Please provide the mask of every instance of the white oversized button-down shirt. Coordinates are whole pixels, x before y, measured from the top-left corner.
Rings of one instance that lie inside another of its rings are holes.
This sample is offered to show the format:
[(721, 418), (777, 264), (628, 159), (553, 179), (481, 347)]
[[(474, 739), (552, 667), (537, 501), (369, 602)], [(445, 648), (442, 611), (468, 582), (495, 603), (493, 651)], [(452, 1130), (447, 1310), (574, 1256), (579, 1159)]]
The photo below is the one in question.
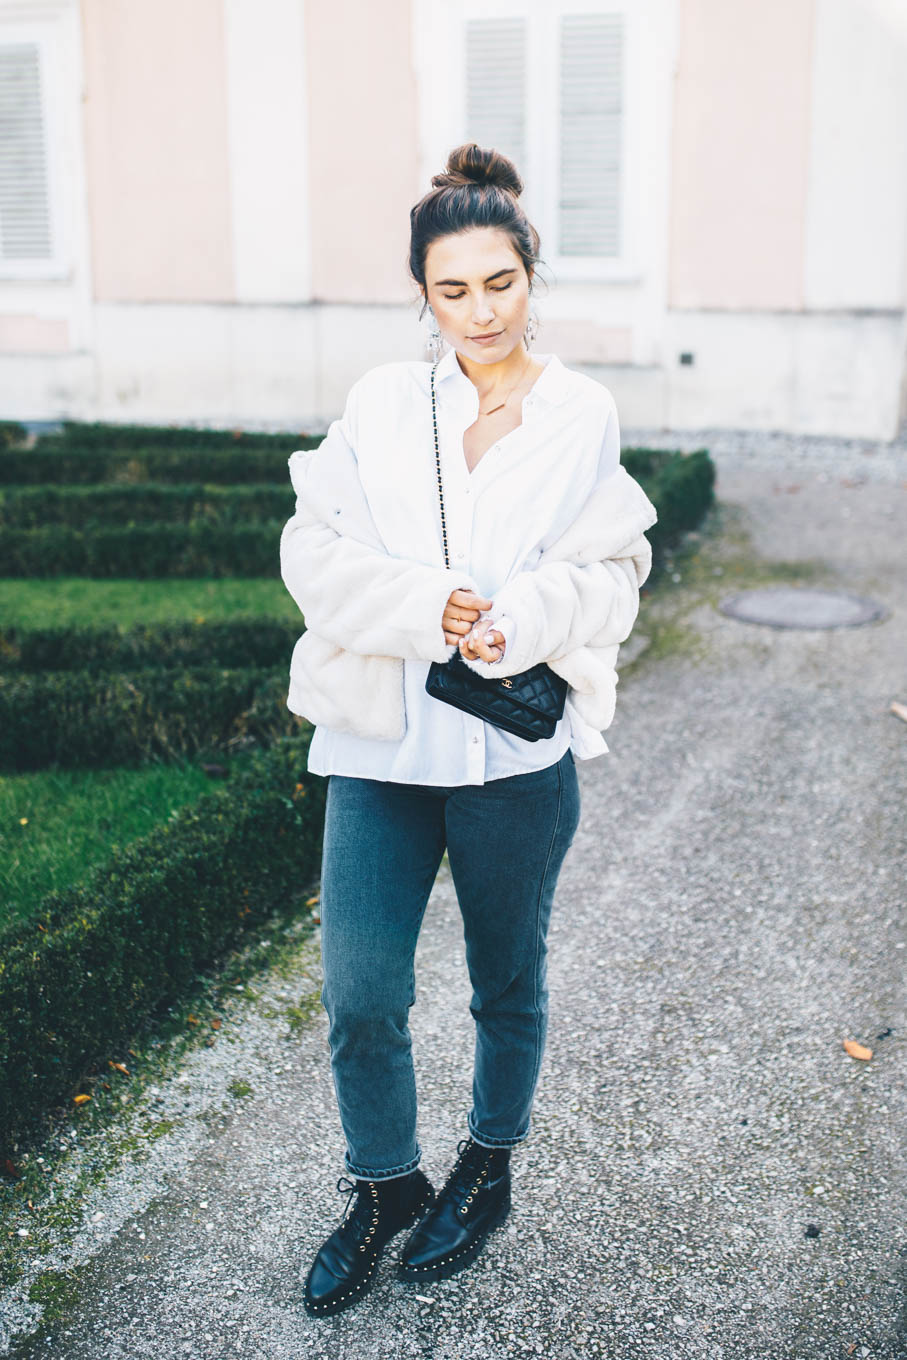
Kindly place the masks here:
[[(450, 348), (438, 364), (435, 381), (439, 441), (450, 566), (469, 572), (487, 599), (516, 573), (532, 569), (540, 554), (573, 521), (596, 483), (612, 474), (619, 465), (619, 425), (613, 397), (602, 384), (564, 366), (555, 354), (535, 354), (545, 367), (522, 402), (522, 423), (488, 448), (470, 473), (462, 438), (479, 414), (478, 392)], [(543, 768), (560, 759), (569, 745), (581, 760), (608, 751), (603, 736), (580, 720), (569, 704), (552, 737), (530, 742), (438, 700), (424, 690), (430, 662), (404, 658), (405, 735), (398, 741), (376, 740), (316, 725), (308, 756), (308, 771), (439, 786), (475, 784)], [(407, 541), (407, 556), (432, 565), (444, 564), (431, 417), (430, 364), (422, 360), (384, 364), (364, 375), (351, 389), (343, 417), (330, 425), (325, 440), (346, 440), (357, 454), (360, 476), (374, 517), (386, 540)], [(491, 609), (488, 616), (510, 640), (515, 623)], [(366, 412), (374, 425), (356, 448), (354, 432)], [(380, 381), (380, 402), (375, 403), (375, 382)]]

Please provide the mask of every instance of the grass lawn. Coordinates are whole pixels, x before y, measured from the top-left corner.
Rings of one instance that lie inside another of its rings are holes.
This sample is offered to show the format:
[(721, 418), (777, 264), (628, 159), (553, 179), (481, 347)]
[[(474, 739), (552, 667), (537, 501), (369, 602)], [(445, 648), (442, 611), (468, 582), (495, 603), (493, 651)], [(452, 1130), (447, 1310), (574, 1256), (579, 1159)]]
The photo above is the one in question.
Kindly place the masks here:
[[(47, 892), (82, 882), (91, 867), (109, 860), (117, 849), (163, 825), (173, 811), (196, 800), (217, 782), (198, 767), (188, 763), (151, 763), (144, 766), (45, 771), (0, 777), (0, 924), (32, 915)], [(232, 768), (245, 757), (241, 752), (225, 758)]]
[[(191, 761), (171, 763), (153, 762), (133, 768), (117, 767), (44, 771), (0, 777), (0, 923), (31, 916), (46, 893), (81, 881), (92, 867), (109, 859), (117, 846), (123, 846), (164, 824), (172, 811), (196, 800), (212, 786), (213, 780)], [(300, 613), (281, 580), (231, 578), (142, 580), (65, 577), (46, 579), (0, 579), (0, 627), (37, 628), (67, 625), (118, 625), (198, 619), (217, 621), (243, 617), (300, 619)], [(224, 758), (231, 766), (244, 759), (242, 752)]]
[(244, 617), (301, 619), (300, 611), (278, 575), (275, 580), (256, 578), (189, 578), (134, 580), (75, 577), (31, 578), (0, 578), (0, 628), (45, 628), (68, 625), (107, 625), (114, 623), (127, 627), (135, 623), (193, 620), (220, 621)]

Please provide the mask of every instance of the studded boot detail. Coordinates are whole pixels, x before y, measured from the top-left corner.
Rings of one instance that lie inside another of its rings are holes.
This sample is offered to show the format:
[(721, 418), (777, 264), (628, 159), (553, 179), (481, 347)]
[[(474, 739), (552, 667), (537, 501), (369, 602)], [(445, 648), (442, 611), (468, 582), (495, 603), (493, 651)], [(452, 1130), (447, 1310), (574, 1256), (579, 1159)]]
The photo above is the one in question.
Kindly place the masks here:
[(480, 1252), (489, 1233), (506, 1218), (511, 1206), (510, 1148), (487, 1148), (468, 1138), (458, 1144), (458, 1159), (433, 1205), (417, 1225), (404, 1246), (398, 1266), (399, 1278), (411, 1282), (438, 1280), (456, 1273), (470, 1264)]
[(339, 1177), (337, 1190), (349, 1192), (343, 1220), (324, 1242), (315, 1257), (305, 1281), (304, 1307), (311, 1316), (327, 1316), (349, 1307), (360, 1299), (371, 1286), (378, 1261), (384, 1248), (393, 1236), (419, 1219), (434, 1200), (434, 1189), (418, 1167), (406, 1176), (376, 1181)]

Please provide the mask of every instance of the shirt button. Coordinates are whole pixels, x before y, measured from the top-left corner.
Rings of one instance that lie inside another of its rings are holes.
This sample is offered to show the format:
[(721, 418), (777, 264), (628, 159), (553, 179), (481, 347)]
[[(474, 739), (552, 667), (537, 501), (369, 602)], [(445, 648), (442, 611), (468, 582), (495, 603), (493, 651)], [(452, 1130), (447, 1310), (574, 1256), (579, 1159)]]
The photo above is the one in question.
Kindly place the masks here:
[(465, 554), (461, 552), (456, 554), (455, 557), (456, 560), (461, 561), (465, 559)]
[(479, 737), (477, 736), (473, 736), (472, 740), (473, 744), (474, 744), (478, 743), (479, 739)]

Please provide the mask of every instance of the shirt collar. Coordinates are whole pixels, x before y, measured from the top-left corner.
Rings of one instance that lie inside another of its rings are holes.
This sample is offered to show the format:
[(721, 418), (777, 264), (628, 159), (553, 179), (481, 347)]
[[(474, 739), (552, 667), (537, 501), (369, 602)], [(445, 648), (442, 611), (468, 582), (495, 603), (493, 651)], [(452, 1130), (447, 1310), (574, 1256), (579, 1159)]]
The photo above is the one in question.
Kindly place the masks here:
[[(571, 390), (570, 373), (555, 353), (546, 354), (533, 352), (533, 357), (544, 363), (545, 367), (534, 383), (532, 390), (532, 395), (552, 405), (558, 404), (568, 396)], [(460, 383), (475, 389), (469, 378), (464, 374), (457, 359), (457, 352), (453, 347), (449, 347), (437, 365), (436, 374), (436, 386), (448, 380), (452, 387)]]

